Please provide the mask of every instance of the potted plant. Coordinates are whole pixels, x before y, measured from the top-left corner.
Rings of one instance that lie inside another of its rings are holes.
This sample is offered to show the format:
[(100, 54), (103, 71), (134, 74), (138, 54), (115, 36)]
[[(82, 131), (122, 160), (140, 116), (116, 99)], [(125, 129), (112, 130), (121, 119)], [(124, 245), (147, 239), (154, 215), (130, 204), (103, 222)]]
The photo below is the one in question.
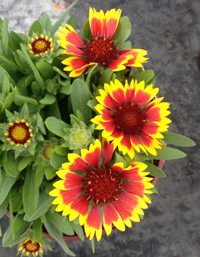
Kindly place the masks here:
[(6, 213), (10, 215), (10, 225), (3, 236), (3, 247), (10, 247), (18, 243), (18, 254), (30, 256), (42, 255), (45, 248), (51, 249), (48, 242), (50, 236), (56, 240), (67, 254), (73, 255), (64, 240), (71, 240), (74, 235), (83, 240), (85, 236), (92, 241), (95, 236), (99, 242), (103, 233), (110, 234), (113, 228), (124, 231), (126, 226), (131, 227), (133, 222), (139, 222), (151, 201), (150, 194), (157, 192), (155, 185), (158, 177), (166, 177), (161, 169), (165, 160), (176, 159), (186, 157), (182, 151), (166, 146), (170, 144), (187, 147), (195, 145), (193, 141), (183, 136), (169, 132), (169, 106), (158, 93), (159, 89), (154, 87), (155, 81), (153, 70), (143, 70), (143, 63), (147, 62), (147, 51), (133, 48), (130, 41), (126, 41), (132, 31), (128, 17), (121, 17), (121, 10), (112, 9), (104, 13), (91, 8), (89, 12), (89, 18), (83, 25), (80, 37), (76, 31), (76, 23), (74, 15), (63, 28), (61, 25), (69, 11), (77, 1), (68, 7), (61, 18), (53, 26), (48, 15), (44, 15), (33, 23), (27, 36), (13, 31), (8, 32), (6, 19), (0, 21), (1, 42), (0, 63), (0, 137), (0, 218)]

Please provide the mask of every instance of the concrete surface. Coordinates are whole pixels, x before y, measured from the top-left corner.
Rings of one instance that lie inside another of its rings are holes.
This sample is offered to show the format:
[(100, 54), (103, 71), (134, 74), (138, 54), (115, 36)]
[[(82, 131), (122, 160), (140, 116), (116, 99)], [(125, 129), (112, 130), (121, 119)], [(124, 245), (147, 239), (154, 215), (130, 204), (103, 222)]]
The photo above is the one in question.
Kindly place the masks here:
[[(200, 257), (200, 190), (199, 161), (200, 151), (199, 147), (200, 139), (200, 94), (199, 90), (200, 84), (200, 71), (198, 65), (200, 50), (200, 0), (123, 0), (80, 0), (78, 4), (74, 7), (70, 14), (75, 14), (77, 18), (77, 25), (80, 32), (83, 21), (87, 19), (89, 7), (95, 7), (99, 12), (100, 8), (105, 11), (112, 8), (121, 8), (123, 16), (128, 15), (132, 24), (132, 33), (130, 38), (135, 48), (142, 48), (148, 50), (149, 63), (144, 65), (145, 69), (151, 68), (155, 71), (156, 85), (160, 87), (160, 95), (164, 95), (166, 101), (171, 103), (171, 118), (173, 122), (170, 127), (171, 131), (189, 136), (197, 143), (196, 147), (183, 149), (188, 156), (184, 159), (173, 161), (167, 161), (164, 167), (167, 178), (158, 180), (157, 188), (160, 194), (152, 196), (153, 201), (140, 224), (134, 224), (132, 229), (127, 228), (125, 232), (114, 231), (109, 237), (104, 236), (100, 242), (96, 244), (96, 254), (92, 254), (90, 241), (84, 242), (69, 242), (68, 246), (79, 257), (93, 256), (104, 257), (178, 257)], [(54, 10), (54, 1), (44, 0), (9, 0), (0, 2), (0, 17), (8, 16), (9, 28), (17, 32), (27, 32), (30, 26), (34, 20), (40, 18), (43, 14), (48, 13), (54, 22), (66, 9)], [(62, 257), (67, 256), (56, 242), (51, 242), (54, 253), (48, 252), (43, 256), (54, 257)], [(5, 249), (0, 247), (0, 257), (16, 257), (16, 249)], [(1, 221), (3, 232), (10, 221), (5, 216)], [(63, 0), (56, 3), (63, 4)]]

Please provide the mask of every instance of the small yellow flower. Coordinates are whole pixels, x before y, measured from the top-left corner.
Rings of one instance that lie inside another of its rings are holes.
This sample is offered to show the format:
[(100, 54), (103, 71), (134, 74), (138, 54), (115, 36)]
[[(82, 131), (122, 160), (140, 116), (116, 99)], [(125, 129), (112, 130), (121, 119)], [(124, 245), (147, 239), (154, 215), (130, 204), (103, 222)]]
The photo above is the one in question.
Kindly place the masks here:
[(28, 238), (27, 239), (23, 241), (18, 250), (18, 255), (21, 250), (22, 252), (22, 254), (28, 256), (30, 254), (32, 254), (34, 256), (38, 256), (39, 252), (41, 255), (43, 252), (43, 245), (41, 243), (37, 243), (34, 239)]
[(32, 54), (36, 56), (51, 53), (53, 51), (53, 47), (52, 38), (49, 39), (48, 36), (46, 36), (44, 37), (41, 33), (40, 37), (36, 36), (35, 38), (31, 38), (32, 43), (27, 45), (29, 47), (31, 51), (28, 51)]
[(14, 144), (18, 145), (19, 144), (23, 144), (24, 146), (28, 143), (29, 145), (30, 141), (30, 138), (33, 136), (31, 132), (32, 131), (29, 124), (23, 120), (22, 121), (16, 120), (15, 123), (9, 123), (10, 126), (7, 132), (4, 133), (5, 136), (8, 136), (7, 140), (10, 140), (12, 145)]

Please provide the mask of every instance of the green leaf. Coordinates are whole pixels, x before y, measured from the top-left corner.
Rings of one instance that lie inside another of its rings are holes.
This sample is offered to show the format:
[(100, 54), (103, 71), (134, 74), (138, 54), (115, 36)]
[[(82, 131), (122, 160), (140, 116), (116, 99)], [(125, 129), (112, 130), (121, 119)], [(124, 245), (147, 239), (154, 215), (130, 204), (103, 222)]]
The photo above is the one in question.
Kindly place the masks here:
[(157, 155), (155, 156), (150, 154), (149, 153), (147, 157), (145, 154), (140, 154), (140, 157), (143, 157), (147, 159), (164, 160), (170, 160), (183, 158), (187, 155), (186, 154), (179, 150), (168, 147), (164, 147), (161, 149), (157, 149), (156, 152), (157, 150)]
[(16, 33), (14, 31), (10, 31), (10, 38), (16, 49), (20, 49), (20, 44), (23, 43), (23, 39)]
[(39, 218), (33, 221), (33, 232), (34, 238), (39, 244), (42, 240), (43, 236), (42, 225), (41, 218)]
[(50, 78), (53, 78), (55, 75), (55, 73), (51, 65), (45, 62), (38, 62), (37, 61), (36, 66), (38, 70), (42, 76), (44, 80), (46, 80)]
[(76, 116), (76, 111), (79, 110), (82, 114), (83, 115), (85, 124), (87, 125), (89, 124), (91, 119), (92, 119), (92, 112), (91, 107), (90, 109), (88, 105), (87, 107), (87, 103), (90, 99), (90, 95), (87, 86), (84, 81), (80, 80), (81, 79), (77, 79), (73, 82), (72, 87), (71, 97), (72, 103), (73, 112)]
[(147, 189), (153, 192), (154, 193), (158, 193), (157, 189), (154, 187), (155, 188)]
[(46, 92), (46, 93), (43, 99), (42, 98), (39, 102), (46, 105), (50, 105), (54, 103), (56, 100), (56, 99), (55, 95), (53, 95), (49, 93)]
[(2, 43), (2, 49), (5, 56), (7, 56), (8, 52), (8, 46), (9, 38), (8, 29), (7, 20), (5, 17), (2, 23), (1, 35)]
[(12, 198), (13, 212), (17, 212), (21, 209), (22, 205), (22, 195), (18, 190), (16, 195), (15, 193), (15, 195), (13, 199)]
[(148, 84), (150, 80), (151, 82), (152, 78), (153, 80), (154, 74), (153, 70), (146, 70), (144, 71), (139, 73), (132, 76), (128, 78), (128, 82), (130, 83), (132, 79), (137, 80), (138, 84), (141, 81), (145, 81), (145, 84)]
[(96, 99), (92, 99), (88, 101), (87, 104), (88, 106), (96, 112), (96, 111), (95, 107), (98, 103)]
[(23, 116), (29, 116), (29, 109), (27, 104), (25, 102), (20, 112), (20, 115)]
[(47, 231), (58, 243), (62, 248), (68, 255), (75, 256), (75, 255), (67, 246), (64, 240), (56, 228), (57, 227), (55, 227), (46, 219), (44, 222), (45, 227)]
[(30, 218), (37, 209), (39, 197), (39, 188), (35, 188), (35, 174), (36, 174), (34, 170), (29, 169), (26, 173), (25, 178), (23, 189), (23, 202), (24, 210), (27, 216), (28, 217)]
[(55, 102), (51, 105), (48, 106), (48, 117), (52, 116), (60, 120), (62, 119), (60, 112), (59, 106), (57, 101)]
[(162, 133), (164, 137), (164, 139), (163, 139), (166, 143), (178, 146), (185, 147), (192, 147), (196, 145), (194, 141), (189, 138), (186, 137), (178, 134), (174, 133), (167, 131), (169, 132), (164, 132)]
[(146, 84), (149, 85), (153, 84), (154, 87), (155, 83), (155, 78), (153, 78)]
[(35, 81), (35, 76), (33, 75), (29, 75), (25, 80), (25, 87), (26, 87), (32, 84), (33, 81)]
[(4, 68), (0, 66), (0, 76), (2, 79), (5, 73), (9, 79), (11, 84), (14, 86), (16, 85), (16, 83), (14, 79), (12, 79), (12, 78), (9, 74)]
[[(59, 90), (59, 92), (65, 94), (66, 95), (70, 95), (72, 90), (72, 85), (71, 84), (69, 85), (61, 86)], [(66, 82), (68, 82), (67, 80)], [(58, 81), (59, 83), (59, 80)]]
[(21, 44), (21, 48), (23, 53), (25, 56), (28, 63), (34, 74), (36, 80), (43, 89), (44, 89), (44, 82), (39, 72), (32, 61), (27, 52), (25, 46)]
[(25, 86), (26, 77), (24, 76), (20, 78), (17, 82), (16, 87), (14, 92), (17, 94), (23, 95), (27, 95), (28, 93), (28, 91), (26, 87)]
[(14, 92), (10, 92), (5, 99), (3, 104), (2, 109), (3, 110), (7, 109), (12, 105), (14, 97)]
[(45, 124), (49, 131), (50, 131), (56, 135), (62, 137), (65, 135), (65, 134), (63, 130), (63, 128), (67, 128), (71, 127), (70, 125), (62, 121), (57, 119), (54, 117), (49, 117), (45, 120)]
[(56, 175), (56, 171), (55, 170), (52, 166), (49, 166), (45, 168), (44, 171), (46, 179), (49, 180), (53, 179)]
[(50, 18), (49, 15), (45, 14), (39, 19), (39, 21), (41, 25), (43, 30), (45, 30), (48, 34), (50, 30), (51, 32), (52, 27), (52, 23)]
[(66, 72), (63, 71), (54, 66), (53, 65), (53, 70), (60, 74), (63, 78), (69, 79), (69, 77)]
[(26, 217), (24, 219), (28, 221), (32, 221), (40, 217), (46, 213), (49, 209), (51, 206), (54, 199), (50, 196), (49, 195), (49, 194), (45, 192), (45, 188), (40, 194), (39, 196), (39, 200), (37, 208), (32, 214), (30, 218)]
[(41, 89), (39, 85), (36, 81), (33, 81), (31, 85), (31, 87), (32, 93), (36, 96), (38, 96), (40, 93)]
[(70, 86), (71, 80), (69, 78), (65, 80), (64, 80), (60, 78), (60, 74), (57, 74), (58, 82), (59, 82), (61, 86)]
[(37, 114), (37, 125), (38, 127), (45, 136), (46, 134), (46, 130), (44, 125), (43, 120), (40, 114), (38, 112)]
[(12, 177), (10, 176), (5, 172), (3, 170), (2, 175), (2, 182), (0, 188), (0, 204), (2, 204), (6, 198), (12, 187), (16, 181), (17, 179), (17, 177)]
[(81, 32), (81, 39), (84, 41), (88, 39), (88, 38), (92, 38), (92, 35), (89, 23), (89, 20), (88, 20), (84, 22)]
[(77, 0), (70, 5), (69, 6), (64, 13), (59, 19), (53, 26), (51, 30), (51, 35), (55, 35), (54, 34), (58, 29), (61, 25), (67, 15), (72, 8), (78, 1), (79, 0)]
[(57, 154), (63, 156), (67, 156), (69, 152), (69, 150), (68, 149), (61, 146), (56, 146), (55, 150)]
[(11, 245), (13, 242), (12, 234), (11, 229), (10, 225), (4, 234), (2, 241), (2, 245), (3, 247), (7, 247), (11, 246)]
[(109, 84), (110, 83), (110, 79), (113, 73), (113, 72), (108, 66), (108, 68), (104, 70), (99, 80), (99, 84), (103, 86), (105, 84), (103, 83), (108, 83)]
[(10, 66), (5, 66), (7, 67), (11, 66), (10, 67), (11, 70), (9, 71), (17, 70), (24, 74), (26, 73), (18, 66), (13, 62), (7, 58), (2, 55), (0, 55), (0, 60), (6, 64)]
[(25, 157), (19, 162), (18, 166), (18, 170), (21, 171), (24, 169), (32, 162), (33, 158), (32, 156), (27, 156), (29, 157)]
[(10, 82), (8, 76), (5, 74), (4, 73), (3, 79), (3, 83), (2, 92), (6, 95), (8, 95), (10, 91)]
[(33, 142), (29, 145), (28, 145), (27, 149), (30, 154), (34, 156), (35, 152), (36, 144), (36, 142), (32, 141)]
[(7, 160), (3, 165), (6, 172), (9, 176), (13, 177), (17, 177), (19, 173), (19, 172), (18, 168), (17, 168), (15, 163), (9, 158), (7, 158)]
[(25, 103), (34, 104), (32, 105), (38, 106), (38, 102), (34, 99), (30, 97), (18, 95), (15, 95), (14, 98), (14, 103), (19, 106), (21, 106)]
[(40, 34), (42, 33), (42, 27), (39, 21), (40, 20), (35, 20), (31, 26), (28, 34), (31, 38), (32, 37), (32, 33), (34, 32)]
[(130, 35), (131, 33), (131, 28), (132, 26), (130, 22), (128, 17), (127, 16), (123, 16), (125, 17), (120, 18), (117, 29), (115, 33), (112, 38), (112, 40), (114, 40), (116, 44), (117, 45), (122, 46), (123, 44)]
[(154, 165), (146, 162), (144, 163), (148, 165), (147, 169), (145, 169), (145, 172), (149, 172), (151, 174), (148, 174), (154, 177), (158, 177), (165, 178), (166, 176), (166, 174), (164, 172)]
[(5, 215), (8, 205), (9, 201), (9, 197), (7, 196), (3, 202), (1, 203), (0, 208), (0, 219)]
[(122, 48), (124, 50), (128, 49), (132, 49), (132, 45), (131, 41), (127, 41), (123, 43)]
[(24, 218), (24, 214), (18, 214), (15, 219), (14, 222), (14, 237), (13, 239), (15, 240), (29, 228), (31, 224), (30, 222), (24, 221), (23, 216)]
[(119, 163), (122, 162), (126, 168), (126, 165), (127, 167), (126, 162), (123, 156), (122, 156), (116, 152), (115, 151), (114, 157), (114, 161), (115, 163)]
[(76, 20), (74, 15), (72, 15), (68, 21), (68, 24), (72, 26), (74, 29), (75, 31), (76, 29)]
[(38, 172), (36, 172), (35, 179), (35, 188), (39, 188), (42, 183), (44, 174), (44, 173), (43, 169), (45, 169), (41, 167), (42, 169)]
[(68, 161), (68, 158), (65, 156), (58, 155), (56, 152), (52, 152), (54, 153), (51, 155), (50, 163), (54, 168), (58, 170), (59, 169), (62, 167), (62, 164)]
[(81, 240), (84, 241), (84, 234), (82, 226), (78, 225), (80, 224), (76, 224), (73, 222), (71, 222), (71, 224), (74, 230)]
[(49, 211), (46, 215), (46, 217), (50, 223), (56, 227), (56, 228), (62, 232), (67, 235), (74, 235), (74, 231), (72, 227), (71, 222), (69, 222), (68, 217), (64, 217), (59, 214), (55, 212), (53, 214)]

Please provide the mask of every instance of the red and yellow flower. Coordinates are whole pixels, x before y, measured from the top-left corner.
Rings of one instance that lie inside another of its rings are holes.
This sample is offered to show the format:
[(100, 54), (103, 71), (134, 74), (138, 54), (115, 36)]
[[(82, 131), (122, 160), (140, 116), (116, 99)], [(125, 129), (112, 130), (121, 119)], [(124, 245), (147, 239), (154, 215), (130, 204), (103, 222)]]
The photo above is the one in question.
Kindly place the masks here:
[(117, 80), (113, 83), (111, 80), (110, 85), (105, 83), (104, 88), (99, 90), (101, 96), (95, 97), (100, 104), (96, 105), (95, 107), (99, 114), (91, 120), (94, 123), (99, 125), (95, 129), (103, 130), (102, 135), (104, 137), (109, 141), (113, 140), (115, 147), (118, 146), (118, 148), (124, 155), (127, 154), (132, 158), (135, 156), (135, 149), (138, 153), (142, 149), (146, 154), (150, 153), (153, 155), (157, 155), (156, 149), (161, 149), (161, 143), (158, 139), (163, 137), (162, 132), (167, 131), (168, 125), (166, 125), (172, 121), (165, 117), (171, 113), (168, 111), (169, 103), (161, 102), (163, 98), (154, 98), (158, 92), (158, 88), (153, 89), (153, 85), (149, 85), (145, 87), (144, 81), (138, 83), (132, 80), (129, 86), (127, 80), (124, 86)]
[(100, 141), (97, 139), (94, 145), (91, 144), (89, 150), (82, 149), (81, 156), (77, 154), (72, 153), (68, 155), (69, 162), (63, 164), (62, 169), (56, 173), (62, 180), (55, 182), (54, 185), (55, 189), (50, 192), (50, 195), (56, 197), (52, 204), (58, 205), (55, 211), (62, 212), (63, 216), (69, 215), (70, 222), (78, 217), (80, 225), (84, 225), (86, 236), (92, 239), (96, 233), (97, 240), (101, 240), (103, 226), (108, 236), (111, 233), (113, 224), (118, 230), (125, 231), (125, 226), (132, 227), (131, 221), (138, 222), (140, 221), (139, 215), (143, 215), (143, 209), (149, 208), (146, 203), (151, 202), (147, 194), (153, 193), (150, 189), (154, 187), (151, 182), (152, 178), (146, 177), (149, 173), (144, 171), (148, 165), (138, 162), (131, 163), (128, 167), (124, 167), (123, 162), (110, 165), (114, 150), (114, 143), (110, 144), (107, 140), (103, 140), (103, 154)]
[(37, 254), (42, 255), (43, 253), (43, 246), (42, 244), (37, 242), (34, 239), (28, 238), (27, 239), (23, 241), (20, 245), (18, 249), (18, 255), (21, 250), (22, 254), (21, 256), (27, 255), (25, 256), (31, 256), (31, 255), (35, 257), (39, 255)]
[(28, 46), (30, 50), (29, 52), (35, 56), (40, 56), (45, 54), (52, 53), (53, 51), (53, 44), (52, 42), (53, 38), (51, 38), (49, 39), (47, 35), (45, 36), (41, 34), (39, 37), (36, 34), (34, 38), (33, 36), (31, 39), (32, 42), (28, 44)]
[(124, 70), (126, 66), (135, 67), (141, 67), (143, 62), (144, 64), (148, 58), (143, 57), (147, 54), (147, 51), (140, 49), (130, 49), (126, 50), (118, 49), (118, 47), (114, 42), (112, 38), (117, 29), (121, 13), (120, 9), (116, 11), (115, 9), (108, 11), (104, 14), (102, 10), (98, 13), (95, 9), (90, 8), (89, 17), (89, 23), (92, 35), (93, 36), (86, 41), (88, 42), (83, 42), (73, 27), (66, 23), (66, 28), (60, 27), (60, 30), (64, 33), (57, 33), (61, 39), (59, 42), (64, 49), (63, 54), (72, 55), (72, 56), (65, 59), (62, 63), (68, 67), (63, 68), (66, 71), (70, 71), (70, 77), (76, 77), (82, 74), (88, 67), (93, 66), (97, 64), (101, 66), (109, 66), (111, 70), (115, 71)]
[(11, 142), (9, 143), (12, 145), (16, 145), (17, 148), (19, 145), (23, 145), (25, 147), (31, 143), (31, 140), (33, 136), (31, 126), (30, 128), (30, 124), (23, 119), (21, 121), (17, 120), (15, 120), (15, 123), (11, 122), (9, 124), (7, 130), (4, 134), (4, 136), (8, 137), (6, 139)]

